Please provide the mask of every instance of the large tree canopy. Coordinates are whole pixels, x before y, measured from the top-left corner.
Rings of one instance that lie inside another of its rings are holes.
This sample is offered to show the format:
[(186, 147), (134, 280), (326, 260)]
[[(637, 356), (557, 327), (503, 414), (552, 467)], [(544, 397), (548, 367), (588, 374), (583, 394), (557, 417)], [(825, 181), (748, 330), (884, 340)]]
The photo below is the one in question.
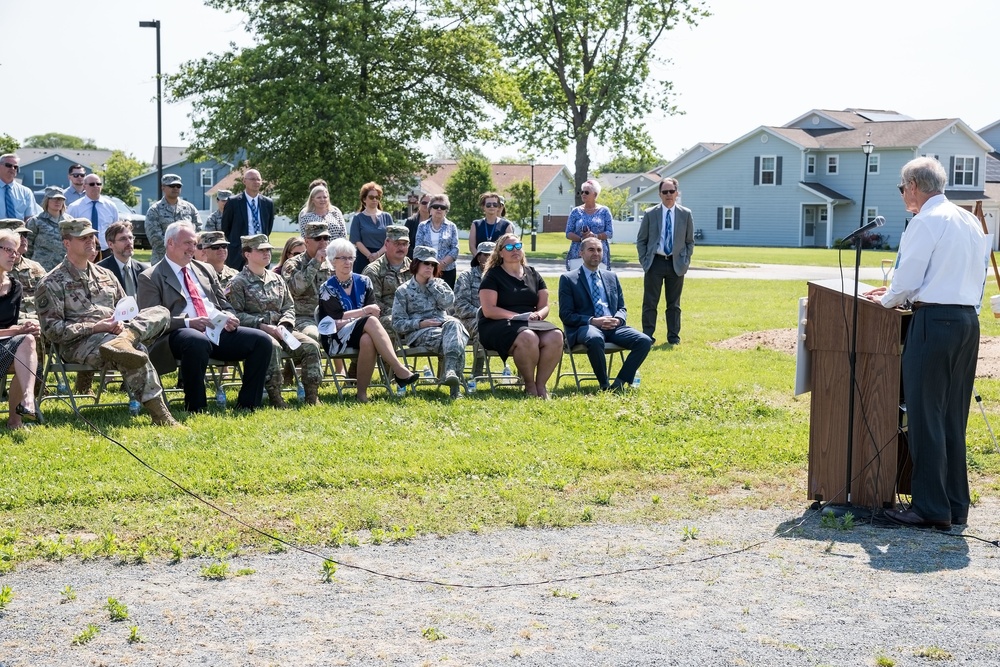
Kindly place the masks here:
[(491, 84), (500, 59), (493, 41), (479, 23), (457, 14), (449, 0), (291, 0), (283, 2), (259, 2), (255, 0), (208, 0), (213, 7), (243, 11), (248, 16), (247, 29), (256, 37), (256, 45), (188, 62), (167, 81), (171, 98), (192, 100), (192, 147), (206, 155), (235, 156), (243, 149), (250, 165), (259, 169), (281, 197), (280, 209), (286, 212), (297, 211), (307, 196), (307, 183), (318, 177), (329, 182), (333, 203), (352, 208), (360, 185), (374, 179), (390, 192), (408, 190), (413, 176), (425, 166), (426, 158), (416, 145), (436, 132), (457, 143), (470, 136), (484, 118), (485, 103), (500, 103), (504, 87)]
[(66, 148), (78, 150), (101, 150), (96, 144), (93, 139), (79, 137), (61, 133), (52, 132), (43, 134), (31, 136), (25, 139), (24, 147), (29, 148)]
[(678, 111), (669, 101), (671, 83), (652, 73), (651, 65), (658, 61), (653, 50), (665, 33), (681, 25), (694, 25), (709, 12), (696, 0), (500, 0), (496, 7), (496, 30), (506, 53), (505, 64), (515, 79), (521, 95), (508, 108), (503, 130), (542, 152), (575, 149), (575, 179), (577, 191), (587, 177), (590, 165), (587, 141), (592, 137), (620, 152), (649, 156), (653, 144), (641, 120), (657, 105), (668, 115)]

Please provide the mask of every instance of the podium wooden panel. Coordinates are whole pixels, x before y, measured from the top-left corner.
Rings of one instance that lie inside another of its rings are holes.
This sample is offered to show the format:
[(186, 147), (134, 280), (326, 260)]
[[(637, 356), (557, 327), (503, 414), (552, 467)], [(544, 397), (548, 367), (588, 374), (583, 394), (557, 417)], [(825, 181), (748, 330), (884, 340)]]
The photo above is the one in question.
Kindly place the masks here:
[[(859, 302), (851, 496), (852, 504), (870, 508), (880, 508), (895, 501), (897, 475), (905, 458), (905, 440), (899, 433), (902, 394), (900, 362), (902, 345), (910, 318), (910, 312), (886, 308), (862, 298)], [(809, 350), (811, 390), (808, 497), (826, 502), (844, 503), (848, 500), (846, 490), (851, 328), (853, 314), (852, 279), (842, 292), (840, 279), (809, 282), (805, 346)], [(901, 479), (901, 491), (908, 492), (909, 482)], [(862, 284), (858, 289), (862, 293), (873, 288)]]

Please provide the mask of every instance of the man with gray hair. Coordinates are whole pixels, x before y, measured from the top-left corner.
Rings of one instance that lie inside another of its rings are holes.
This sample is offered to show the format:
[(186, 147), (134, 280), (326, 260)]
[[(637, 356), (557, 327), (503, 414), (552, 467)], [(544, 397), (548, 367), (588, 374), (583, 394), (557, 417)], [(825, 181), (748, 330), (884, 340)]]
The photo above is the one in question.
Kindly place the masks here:
[(909, 450), (913, 466), (911, 481), (912, 503), (909, 509), (885, 511), (891, 521), (908, 526), (946, 530), (967, 523), (970, 499), (966, 461), (966, 431), (980, 340), (979, 316), (990, 249), (977, 218), (951, 202), (944, 195), (948, 175), (937, 160), (925, 157), (912, 160), (903, 166), (899, 188), (906, 210), (914, 214), (900, 242), (897, 265), (890, 285), (867, 292), (868, 298), (888, 308), (910, 305), (913, 313), (907, 332), (901, 360), (902, 380), (907, 412)]

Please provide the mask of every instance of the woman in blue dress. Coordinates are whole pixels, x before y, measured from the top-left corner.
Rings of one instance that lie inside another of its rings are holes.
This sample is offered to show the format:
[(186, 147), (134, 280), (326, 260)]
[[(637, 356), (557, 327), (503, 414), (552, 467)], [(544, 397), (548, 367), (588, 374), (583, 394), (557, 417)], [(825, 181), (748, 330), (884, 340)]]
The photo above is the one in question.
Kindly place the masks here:
[(568, 218), (566, 226), (566, 237), (572, 242), (568, 252), (566, 264), (567, 270), (578, 268), (582, 262), (580, 258), (580, 244), (585, 238), (596, 237), (602, 241), (603, 251), (603, 261), (610, 271), (610, 252), (609, 241), (613, 236), (613, 224), (610, 210), (605, 206), (596, 203), (601, 190), (600, 184), (594, 179), (589, 179), (581, 185), (580, 196), (584, 204), (573, 209)]

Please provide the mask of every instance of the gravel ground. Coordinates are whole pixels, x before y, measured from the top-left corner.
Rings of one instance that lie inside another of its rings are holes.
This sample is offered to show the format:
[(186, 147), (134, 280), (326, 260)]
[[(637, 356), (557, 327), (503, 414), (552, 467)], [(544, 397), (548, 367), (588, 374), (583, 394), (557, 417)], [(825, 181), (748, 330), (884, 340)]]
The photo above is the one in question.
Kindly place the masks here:
[[(333, 583), (321, 583), (319, 560), (296, 552), (233, 558), (229, 569), (253, 568), (254, 574), (209, 582), (199, 572), (209, 561), (120, 566), (107, 562), (37, 563), (0, 578), (16, 595), (0, 618), (0, 665), (507, 665), (872, 665), (882, 655), (897, 665), (1000, 665), (1000, 562), (997, 547), (961, 535), (996, 539), (1000, 530), (997, 501), (989, 499), (973, 510), (969, 527), (949, 533), (863, 526), (845, 532), (822, 527), (816, 514), (802, 509), (730, 510), (675, 523), (647, 526), (590, 526), (561, 530), (512, 529), (477, 535), (420, 538), (403, 545), (334, 549), (333, 557), (378, 571), (457, 584), (509, 584), (605, 573), (613, 574), (528, 586), (482, 589), (403, 582), (341, 566)], [(103, 604), (110, 595), (128, 606), (129, 621), (111, 622)], [(72, 639), (91, 622), (100, 627), (100, 634), (85, 646), (71, 646)], [(69, 584), (77, 593), (77, 599), (62, 604), (60, 591)], [(144, 643), (127, 643), (131, 625), (137, 625)]]

